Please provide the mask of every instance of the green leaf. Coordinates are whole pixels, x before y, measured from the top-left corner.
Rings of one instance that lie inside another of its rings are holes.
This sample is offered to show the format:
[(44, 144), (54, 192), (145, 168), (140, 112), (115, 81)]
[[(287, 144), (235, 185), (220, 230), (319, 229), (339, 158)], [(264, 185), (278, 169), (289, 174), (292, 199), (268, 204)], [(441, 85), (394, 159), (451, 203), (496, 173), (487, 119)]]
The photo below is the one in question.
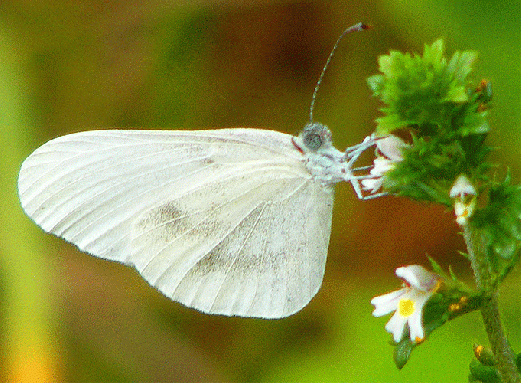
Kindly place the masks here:
[(440, 265), (431, 257), (429, 256), (427, 257), (430, 263), (434, 273), (435, 273), (441, 276), (445, 273), (444, 272)]
[(409, 128), (413, 144), (402, 150), (403, 160), (397, 162), (392, 170), (386, 173), (383, 184), (384, 190), (392, 194), (422, 201), (436, 202), (451, 208), (455, 202), (448, 194), (458, 174), (466, 174), (476, 185), (486, 179), (486, 172), (492, 167), (485, 160), (491, 149), (483, 143), (490, 128), (487, 120), (491, 89), (488, 82), (482, 81), (478, 87), (471, 85), (468, 79), (477, 56), (475, 52), (456, 52), (448, 62), (443, 53), (444, 48), (441, 38), (430, 45), (425, 45), (423, 56), (392, 51), (378, 59), (380, 73), (368, 78), (368, 84), (375, 96), (381, 99), (384, 105), (381, 109), (384, 115), (377, 119), (377, 132), (383, 136), (399, 129)]
[(481, 346), (483, 345), (474, 344), (473, 346), (474, 354), (477, 360), (482, 364), (486, 366), (494, 366), (495, 364), (495, 359), (494, 355), (492, 351), (489, 347)]
[(405, 337), (395, 346), (393, 358), (396, 365), (398, 369), (402, 369), (405, 366), (409, 359), (412, 351), (417, 344), (411, 341), (408, 336)]

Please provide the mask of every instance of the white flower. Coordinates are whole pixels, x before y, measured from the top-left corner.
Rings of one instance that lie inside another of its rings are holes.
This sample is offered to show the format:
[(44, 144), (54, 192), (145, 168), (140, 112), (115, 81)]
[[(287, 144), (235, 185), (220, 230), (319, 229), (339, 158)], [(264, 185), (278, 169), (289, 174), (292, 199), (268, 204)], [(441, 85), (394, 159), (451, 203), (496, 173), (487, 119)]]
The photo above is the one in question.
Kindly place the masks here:
[(383, 295), (373, 298), (371, 302), (375, 307), (372, 316), (379, 317), (396, 311), (385, 327), (387, 331), (393, 334), (395, 342), (399, 342), (402, 339), (406, 324), (408, 325), (411, 341), (416, 342), (421, 342), (425, 336), (422, 321), (422, 311), (425, 304), (436, 291), (440, 284), (441, 278), (436, 274), (428, 271), (421, 266), (417, 265), (412, 265), (396, 269), (396, 275), (405, 280), (405, 285), (402, 289)]
[(469, 218), (473, 215), (475, 204), (476, 199), (472, 197), (466, 204), (460, 200), (456, 200), (454, 205), (454, 209), (456, 218), (456, 222), (461, 226), (463, 226), (467, 223)]
[(477, 193), (474, 187), (465, 175), (461, 173), (454, 183), (450, 191), (450, 197), (454, 199), (454, 209), (457, 223), (461, 226), (465, 225), (474, 212), (476, 201), (476, 197)]
[(380, 154), (395, 162), (399, 162), (399, 161), (403, 160), (402, 149), (410, 146), (403, 141), (403, 140), (396, 136), (392, 135), (387, 136), (378, 140), (376, 145), (378, 150)]
[(450, 191), (450, 198), (463, 198), (469, 195), (477, 195), (476, 191), (474, 187), (469, 180), (464, 174), (460, 174), (454, 183)]
[(370, 172), (371, 177), (360, 181), (364, 190), (370, 190), (370, 193), (374, 194), (380, 189), (383, 183), (385, 174), (394, 168), (396, 163), (403, 160), (402, 151), (403, 148), (408, 146), (403, 140), (393, 135), (388, 135), (387, 137), (380, 139), (376, 142), (377, 152), (377, 157), (375, 158), (373, 166)]

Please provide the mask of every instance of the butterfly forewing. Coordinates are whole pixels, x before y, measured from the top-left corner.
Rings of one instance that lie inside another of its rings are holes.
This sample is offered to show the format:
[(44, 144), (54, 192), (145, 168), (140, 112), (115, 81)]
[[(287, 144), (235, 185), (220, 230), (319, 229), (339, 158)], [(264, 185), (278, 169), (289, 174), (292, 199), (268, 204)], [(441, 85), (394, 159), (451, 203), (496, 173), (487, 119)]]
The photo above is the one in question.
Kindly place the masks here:
[(306, 305), (319, 289), (323, 275), (331, 224), (332, 188), (314, 181), (304, 165), (304, 155), (293, 146), (290, 135), (273, 131), (252, 129), (225, 129), (209, 131), (91, 131), (60, 137), (40, 147), (23, 163), (19, 180), (19, 193), (23, 208), (31, 218), (45, 230), (64, 238), (93, 255), (134, 265), (146, 280), (172, 299), (209, 313), (273, 318), (290, 315)]

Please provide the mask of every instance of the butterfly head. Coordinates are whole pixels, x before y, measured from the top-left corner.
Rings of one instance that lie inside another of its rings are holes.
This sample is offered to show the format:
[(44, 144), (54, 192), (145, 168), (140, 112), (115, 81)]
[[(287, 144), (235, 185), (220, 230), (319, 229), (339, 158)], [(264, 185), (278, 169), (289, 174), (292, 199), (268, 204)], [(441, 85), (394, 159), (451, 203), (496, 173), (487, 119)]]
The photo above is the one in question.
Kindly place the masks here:
[(303, 129), (299, 135), (296, 139), (298, 147), (301, 151), (305, 153), (321, 151), (321, 150), (328, 149), (332, 147), (332, 135), (330, 130), (326, 126), (319, 123), (308, 123)]

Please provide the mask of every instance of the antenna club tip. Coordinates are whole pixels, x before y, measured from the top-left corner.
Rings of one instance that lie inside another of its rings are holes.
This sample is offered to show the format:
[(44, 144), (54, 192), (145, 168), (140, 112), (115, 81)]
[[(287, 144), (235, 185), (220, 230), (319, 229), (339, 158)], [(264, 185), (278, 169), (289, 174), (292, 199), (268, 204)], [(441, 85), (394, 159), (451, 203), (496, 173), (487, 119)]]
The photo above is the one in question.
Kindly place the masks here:
[(369, 24), (361, 23), (360, 24), (360, 28), (363, 29), (373, 29), (373, 26)]

